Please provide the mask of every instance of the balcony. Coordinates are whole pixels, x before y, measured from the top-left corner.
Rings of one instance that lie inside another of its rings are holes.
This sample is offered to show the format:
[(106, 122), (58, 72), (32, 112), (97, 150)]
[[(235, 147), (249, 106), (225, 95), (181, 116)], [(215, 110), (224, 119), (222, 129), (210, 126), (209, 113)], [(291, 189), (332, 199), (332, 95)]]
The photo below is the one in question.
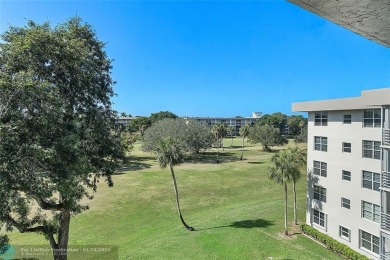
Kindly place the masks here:
[(390, 146), (390, 129), (383, 129), (382, 136), (382, 145), (386, 146)]
[(381, 228), (386, 230), (390, 231), (390, 215), (382, 212), (381, 215)]
[(385, 188), (390, 189), (390, 172), (384, 171), (382, 171), (381, 186), (383, 188)]

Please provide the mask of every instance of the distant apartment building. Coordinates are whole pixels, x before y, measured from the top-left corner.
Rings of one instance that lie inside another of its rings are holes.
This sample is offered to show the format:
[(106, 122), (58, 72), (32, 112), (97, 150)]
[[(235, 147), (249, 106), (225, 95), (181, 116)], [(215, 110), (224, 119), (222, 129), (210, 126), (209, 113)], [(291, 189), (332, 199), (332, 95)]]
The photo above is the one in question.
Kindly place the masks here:
[(136, 119), (136, 117), (118, 117), (116, 120), (118, 124), (124, 125), (128, 125), (132, 120)]
[(359, 252), (373, 259), (390, 259), (390, 88), (364, 91), (358, 97), (296, 103), (292, 105), (293, 111), (308, 112), (308, 128), (307, 181), (308, 179), (306, 222), (310, 225)]
[(233, 127), (234, 131), (233, 134), (238, 136), (241, 126), (248, 124), (250, 125), (254, 125), (259, 118), (261, 118), (262, 114), (261, 112), (253, 112), (251, 117), (187, 117), (184, 119), (195, 120), (201, 123), (211, 126), (221, 123), (225, 124), (228, 126)]

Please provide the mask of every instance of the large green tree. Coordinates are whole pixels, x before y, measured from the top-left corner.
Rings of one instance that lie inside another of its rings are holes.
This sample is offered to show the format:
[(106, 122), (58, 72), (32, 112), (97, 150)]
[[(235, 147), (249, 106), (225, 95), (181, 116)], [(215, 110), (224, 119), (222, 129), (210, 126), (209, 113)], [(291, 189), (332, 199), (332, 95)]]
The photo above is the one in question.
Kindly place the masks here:
[(249, 133), (248, 138), (250, 143), (254, 144), (261, 143), (262, 146), (264, 151), (270, 151), (270, 146), (274, 146), (287, 144), (288, 140), (284, 137), (281, 134), (279, 129), (271, 126), (272, 125), (261, 125), (257, 124), (253, 127), (251, 127)]
[[(194, 153), (198, 154), (201, 150), (205, 150), (211, 148), (213, 143), (213, 136), (209, 129), (207, 125), (197, 122), (193, 120), (187, 120), (189, 121), (185, 121), (185, 127), (184, 125), (183, 130), (184, 132), (185, 130), (184, 139), (186, 146), (186, 150), (190, 152), (190, 153)], [(178, 120), (184, 120), (182, 119), (175, 119)]]
[(175, 114), (171, 112), (167, 111), (159, 111), (161, 112), (153, 113), (150, 115), (150, 119), (152, 123), (153, 123), (166, 118), (177, 118), (179, 117)]
[(174, 166), (181, 163), (182, 159), (188, 148), (185, 138), (186, 132), (185, 130), (187, 126), (186, 122), (182, 119), (170, 119), (168, 118), (155, 123), (149, 128), (145, 132), (142, 139), (142, 150), (146, 152), (150, 152), (156, 155), (161, 168), (166, 168), (168, 165), (170, 169), (176, 196), (176, 201), (179, 217), (184, 227), (193, 232), (195, 229), (186, 223), (182, 215), (179, 200), (179, 196), (176, 178), (174, 170)]
[(131, 120), (127, 126), (127, 130), (132, 133), (138, 133), (141, 137), (147, 128), (151, 126), (152, 123), (149, 117), (143, 117), (139, 116), (132, 120)]
[(279, 132), (282, 134), (286, 134), (285, 131), (287, 124), (287, 115), (284, 114), (280, 112), (275, 112), (277, 113), (270, 114), (266, 114), (261, 117), (256, 123), (256, 124), (261, 125), (270, 125), (275, 128), (279, 129)]
[(304, 127), (307, 123), (307, 119), (300, 115), (293, 115), (288, 117), (287, 124), (289, 128), (289, 133), (291, 136), (295, 136), (299, 135), (302, 131)]
[(55, 254), (59, 252), (66, 252), (70, 232), (69, 228), (71, 217), (87, 209), (81, 202), (84, 198), (92, 198), (91, 192), (96, 191), (98, 179), (103, 176), (109, 186), (113, 186), (111, 176), (124, 154), (120, 136), (115, 125), (116, 112), (112, 110), (110, 98), (114, 95), (111, 74), (111, 63), (104, 50), (104, 43), (98, 40), (93, 28), (76, 17), (52, 28), (49, 23), (39, 24), (30, 21), (25, 27), (10, 27), (1, 37), (2, 41), (0, 49), (0, 92), (5, 94), (6, 103), (1, 104), (0, 121), (0, 222), (9, 230), (15, 228), (22, 232), (37, 232), (44, 235), (50, 242), (55, 259), (67, 259), (67, 254)]

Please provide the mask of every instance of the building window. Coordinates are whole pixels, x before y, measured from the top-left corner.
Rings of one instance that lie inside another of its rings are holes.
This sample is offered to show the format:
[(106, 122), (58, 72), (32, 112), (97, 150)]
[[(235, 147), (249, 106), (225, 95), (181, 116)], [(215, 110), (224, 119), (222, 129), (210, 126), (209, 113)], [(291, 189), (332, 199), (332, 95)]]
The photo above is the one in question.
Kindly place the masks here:
[(351, 209), (350, 208), (350, 200), (345, 198), (342, 198), (341, 200), (341, 204), (343, 208)]
[(342, 174), (342, 180), (351, 181), (351, 172), (347, 171), (344, 171), (343, 169)]
[(314, 185), (314, 199), (324, 202), (326, 202), (326, 188), (320, 186)]
[(348, 240), (349, 242), (350, 236), (350, 231), (349, 229), (342, 226), (339, 226), (339, 236), (343, 238)]
[(343, 141), (342, 146), (342, 151), (346, 153), (351, 153), (351, 143), (344, 143)]
[(373, 141), (363, 140), (363, 150), (362, 154), (364, 158), (367, 158), (380, 159), (380, 148), (381, 142), (377, 141)]
[(379, 254), (379, 237), (377, 237), (369, 233), (362, 230), (360, 230), (360, 241), (361, 247), (377, 254)]
[(325, 227), (325, 214), (322, 212), (315, 209), (313, 209), (313, 222), (318, 225), (322, 227)]
[(323, 137), (315, 136), (314, 139), (314, 150), (321, 151), (325, 151), (326, 153), (327, 149), (327, 137)]
[(373, 221), (379, 223), (380, 221), (380, 206), (375, 204), (369, 203), (371, 202), (362, 201), (362, 217)]
[(381, 127), (381, 109), (371, 109), (367, 110), (364, 110), (363, 126), (366, 127)]
[(351, 124), (352, 120), (352, 118), (350, 114), (346, 115), (344, 115), (343, 118), (343, 123), (346, 124)]
[(379, 191), (380, 183), (380, 174), (366, 171), (363, 171), (362, 174), (362, 187), (365, 188), (377, 191)]
[(327, 177), (327, 163), (318, 161), (313, 161), (313, 170), (314, 174), (325, 177)]
[(315, 125), (318, 126), (327, 126), (328, 120), (328, 113), (326, 112), (315, 112)]

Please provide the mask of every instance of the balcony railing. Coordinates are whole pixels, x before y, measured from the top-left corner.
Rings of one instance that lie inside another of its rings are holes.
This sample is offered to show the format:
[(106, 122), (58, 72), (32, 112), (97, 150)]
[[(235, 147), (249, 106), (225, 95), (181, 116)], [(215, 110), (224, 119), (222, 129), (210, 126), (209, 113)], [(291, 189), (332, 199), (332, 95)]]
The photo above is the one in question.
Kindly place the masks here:
[(390, 172), (384, 171), (382, 171), (381, 186), (382, 188), (386, 188), (390, 189)]
[(380, 257), (381, 260), (390, 260), (390, 256), (388, 253), (385, 255), (382, 254)]
[(390, 129), (383, 129), (382, 136), (382, 144), (386, 146), (390, 146)]
[(382, 212), (381, 215), (381, 228), (386, 230), (390, 231), (390, 215)]

